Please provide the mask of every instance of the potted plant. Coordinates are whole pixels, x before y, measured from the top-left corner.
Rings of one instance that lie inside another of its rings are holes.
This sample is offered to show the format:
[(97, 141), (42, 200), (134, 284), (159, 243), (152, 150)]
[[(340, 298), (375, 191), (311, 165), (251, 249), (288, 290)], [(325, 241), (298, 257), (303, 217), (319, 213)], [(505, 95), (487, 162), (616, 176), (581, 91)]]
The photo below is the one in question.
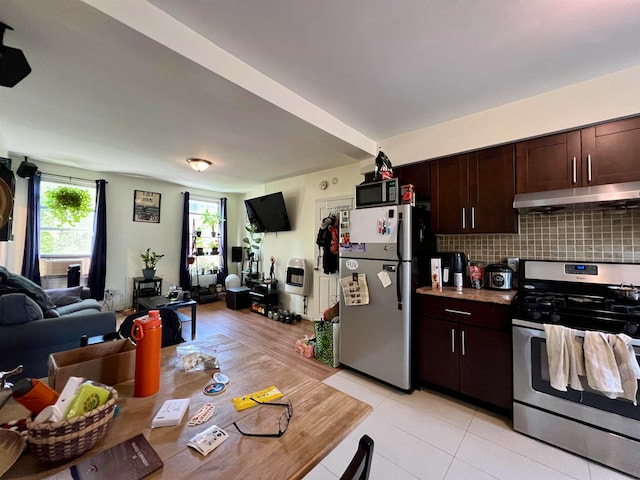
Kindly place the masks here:
[(221, 223), (223, 220), (222, 216), (218, 213), (211, 213), (207, 208), (203, 215), (202, 224), (211, 228), (211, 236), (214, 237), (217, 235), (217, 228), (216, 230), (217, 225)]
[(204, 255), (204, 242), (202, 238), (203, 237), (198, 236), (195, 240), (194, 245), (196, 251), (195, 253), (197, 256)]
[[(257, 250), (259, 250), (262, 239), (257, 232), (257, 228), (252, 224), (250, 224), (245, 226), (246, 231), (248, 232), (247, 236), (242, 241), (246, 244), (247, 258), (252, 257), (251, 253), (258, 253)], [(253, 252), (254, 249), (257, 252)]]
[(211, 255), (218, 255), (219, 253), (219, 242), (215, 240), (211, 242), (210, 242), (209, 246), (211, 251)]
[[(246, 250), (247, 258), (249, 262), (249, 266), (247, 270), (248, 278), (258, 278), (259, 258), (258, 259), (260, 246), (262, 239), (257, 232), (257, 228), (252, 224), (248, 224), (245, 228), (248, 234), (243, 240), (243, 243), (247, 245)], [(255, 273), (254, 270), (254, 261), (255, 263)]]
[(69, 186), (61, 186), (54, 189), (47, 191), (44, 196), (44, 204), (50, 211), (60, 226), (67, 224), (74, 226), (93, 211), (91, 199), (89, 192), (81, 188)]
[(154, 250), (152, 253), (148, 247), (145, 253), (141, 253), (140, 255), (145, 265), (145, 269), (142, 269), (143, 276), (145, 280), (152, 280), (155, 274), (157, 262), (164, 257), (164, 254), (157, 254)]

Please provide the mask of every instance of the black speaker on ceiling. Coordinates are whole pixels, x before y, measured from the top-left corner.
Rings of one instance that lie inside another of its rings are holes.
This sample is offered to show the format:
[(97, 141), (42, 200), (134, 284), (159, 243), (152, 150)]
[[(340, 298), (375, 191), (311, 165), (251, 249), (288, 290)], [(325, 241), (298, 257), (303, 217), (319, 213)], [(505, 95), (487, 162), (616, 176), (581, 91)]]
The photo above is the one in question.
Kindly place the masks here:
[(231, 253), (232, 258), (231, 262), (242, 262), (243, 253), (242, 252), (242, 247), (237, 247), (233, 246), (232, 249)]
[(3, 37), (6, 29), (13, 30), (13, 28), (0, 21), (0, 86), (13, 87), (28, 75), (32, 71), (22, 51), (18, 49), (3, 45)]
[(19, 177), (24, 178), (29, 178), (33, 177), (36, 173), (38, 169), (37, 165), (34, 164), (27, 161), (26, 157), (20, 164), (16, 172)]

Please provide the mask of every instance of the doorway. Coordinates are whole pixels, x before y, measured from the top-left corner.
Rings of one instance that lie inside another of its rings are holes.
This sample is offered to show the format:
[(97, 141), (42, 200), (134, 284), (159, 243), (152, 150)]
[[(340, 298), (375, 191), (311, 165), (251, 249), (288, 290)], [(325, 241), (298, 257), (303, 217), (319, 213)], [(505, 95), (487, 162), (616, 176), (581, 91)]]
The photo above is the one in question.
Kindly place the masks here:
[[(339, 300), (339, 275), (337, 271), (335, 274), (324, 274), (322, 267), (322, 260), (323, 250), (316, 244), (316, 255), (314, 269), (314, 294), (310, 311), (312, 319), (320, 319), (324, 311)], [(318, 229), (321, 224), (323, 219), (332, 213), (339, 217), (340, 211), (352, 209), (354, 201), (352, 197), (338, 197), (328, 199), (316, 200), (315, 211), (315, 223)]]

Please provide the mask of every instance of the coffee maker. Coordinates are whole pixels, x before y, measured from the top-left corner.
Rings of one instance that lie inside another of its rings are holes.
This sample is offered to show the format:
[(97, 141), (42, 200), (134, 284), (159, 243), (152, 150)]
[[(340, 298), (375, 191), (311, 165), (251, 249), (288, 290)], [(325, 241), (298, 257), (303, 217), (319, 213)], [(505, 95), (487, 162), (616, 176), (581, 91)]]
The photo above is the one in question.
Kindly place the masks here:
[(466, 275), (467, 265), (466, 255), (462, 252), (438, 252), (430, 258), (441, 258), (442, 284), (444, 286), (454, 286), (454, 273), (461, 273), (464, 279)]

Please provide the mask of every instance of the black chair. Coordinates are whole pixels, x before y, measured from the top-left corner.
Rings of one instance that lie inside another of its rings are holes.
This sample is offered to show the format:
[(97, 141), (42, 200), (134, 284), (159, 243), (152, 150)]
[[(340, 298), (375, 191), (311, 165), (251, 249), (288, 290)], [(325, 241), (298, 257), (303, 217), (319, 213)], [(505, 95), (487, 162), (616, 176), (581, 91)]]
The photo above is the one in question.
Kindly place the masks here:
[(355, 455), (346, 470), (340, 478), (340, 480), (367, 480), (369, 476), (374, 447), (374, 441), (367, 435), (363, 435), (359, 441), (359, 445)]
[[(174, 310), (167, 308), (158, 308), (162, 323), (162, 347), (165, 347), (178, 344), (185, 341), (182, 335), (182, 324), (177, 314)], [(118, 331), (119, 338), (131, 338), (131, 330), (135, 319), (144, 316), (148, 314), (148, 310), (141, 310), (126, 317)]]

